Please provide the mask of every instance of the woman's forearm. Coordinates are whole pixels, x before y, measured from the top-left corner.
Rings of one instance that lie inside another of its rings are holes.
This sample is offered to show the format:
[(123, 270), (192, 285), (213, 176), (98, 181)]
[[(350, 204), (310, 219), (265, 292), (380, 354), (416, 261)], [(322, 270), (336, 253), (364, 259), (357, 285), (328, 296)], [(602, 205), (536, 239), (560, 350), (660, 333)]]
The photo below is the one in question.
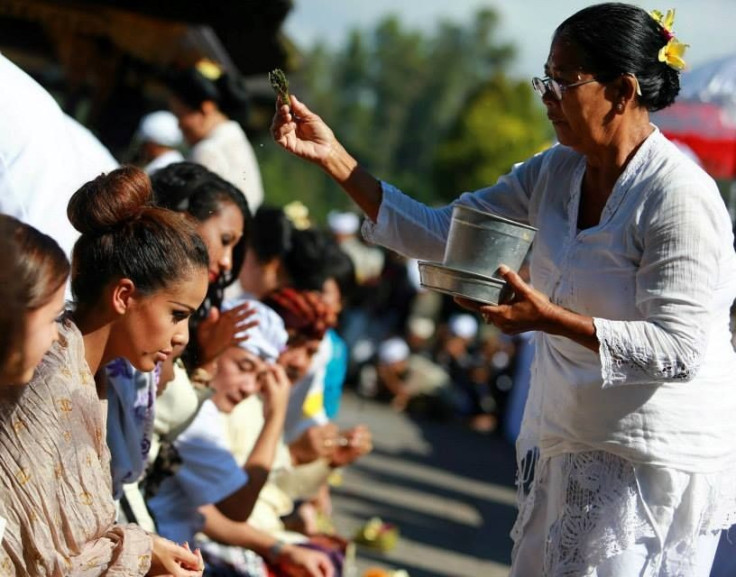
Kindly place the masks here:
[(206, 505), (198, 509), (205, 519), (203, 531), (210, 539), (221, 543), (250, 549), (260, 555), (265, 556), (271, 546), (275, 543), (276, 539), (267, 534), (244, 522), (235, 522), (226, 517), (212, 505)]
[(380, 181), (363, 168), (336, 140), (332, 146), (330, 154), (321, 162), (321, 166), (348, 194), (372, 221), (376, 222), (382, 198), (382, 190)]
[(542, 329), (546, 332), (566, 337), (583, 346), (595, 352), (599, 351), (599, 343), (592, 317), (575, 313), (558, 306), (555, 309), (555, 315), (552, 323)]

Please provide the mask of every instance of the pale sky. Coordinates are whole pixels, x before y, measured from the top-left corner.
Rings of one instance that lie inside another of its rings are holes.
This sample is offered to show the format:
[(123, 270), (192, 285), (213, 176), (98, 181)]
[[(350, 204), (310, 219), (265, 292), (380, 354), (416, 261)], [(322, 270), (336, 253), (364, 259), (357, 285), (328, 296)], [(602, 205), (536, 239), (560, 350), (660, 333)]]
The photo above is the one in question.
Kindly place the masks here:
[[(294, 0), (294, 8), (286, 20), (285, 31), (298, 46), (306, 47), (319, 38), (333, 45), (339, 44), (353, 27), (370, 28), (386, 14), (393, 13), (401, 17), (404, 26), (431, 31), (439, 18), (467, 23), (479, 7), (491, 6), (499, 12), (501, 19), (499, 31), (502, 39), (510, 41), (516, 46), (517, 56), (509, 71), (513, 76), (524, 77), (540, 75), (546, 59), (550, 40), (555, 27), (567, 17), (583, 7), (598, 2), (591, 0)], [(736, 53), (736, 0), (665, 0), (664, 4), (647, 0), (631, 2), (647, 10), (657, 9), (663, 12), (671, 8), (677, 10), (674, 29), (678, 39), (690, 45), (686, 60), (690, 68), (714, 58)]]

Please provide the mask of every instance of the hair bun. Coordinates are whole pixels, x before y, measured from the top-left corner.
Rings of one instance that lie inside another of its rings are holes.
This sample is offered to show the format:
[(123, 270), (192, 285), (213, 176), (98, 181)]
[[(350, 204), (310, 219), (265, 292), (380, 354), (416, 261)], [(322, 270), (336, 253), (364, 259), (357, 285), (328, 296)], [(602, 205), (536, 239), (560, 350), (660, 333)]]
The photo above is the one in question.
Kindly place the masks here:
[(99, 176), (83, 185), (71, 198), (67, 210), (68, 218), (76, 230), (83, 234), (103, 234), (140, 215), (146, 206), (152, 204), (152, 190), (150, 180), (144, 171), (131, 166), (126, 166)]
[(220, 95), (218, 106), (228, 117), (233, 118), (242, 123), (247, 117), (247, 113), (250, 100), (248, 91), (244, 80), (241, 76), (225, 73), (215, 82), (215, 84)]

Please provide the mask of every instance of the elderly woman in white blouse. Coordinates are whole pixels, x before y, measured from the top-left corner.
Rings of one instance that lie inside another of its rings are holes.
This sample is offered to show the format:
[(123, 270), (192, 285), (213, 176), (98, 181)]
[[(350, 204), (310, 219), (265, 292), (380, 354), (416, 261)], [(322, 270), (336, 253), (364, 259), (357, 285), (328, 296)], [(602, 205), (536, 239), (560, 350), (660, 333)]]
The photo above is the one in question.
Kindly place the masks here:
[[(491, 187), (464, 194), (454, 201), (539, 227), (531, 260), (531, 286), (505, 267), (500, 271), (517, 293), (512, 302), (496, 306), (473, 305), (486, 319), (506, 332), (538, 331), (531, 389), (519, 443), (520, 461), (530, 455), (536, 466), (533, 482), (520, 474), (520, 512), (514, 531), (513, 576), (708, 576), (720, 530), (731, 525), (736, 514), (736, 385), (736, 357), (730, 343), (729, 308), (736, 295), (736, 264), (731, 223), (715, 183), (649, 123), (649, 112), (669, 106), (677, 96), (684, 47), (671, 33), (673, 14), (652, 13), (624, 4), (602, 4), (582, 9), (556, 29), (542, 78), (534, 79), (560, 143), (520, 164)], [(368, 174), (341, 146), (329, 128), (295, 97), (291, 107), (279, 106), (272, 127), (275, 140), (288, 151), (315, 163), (337, 180), (369, 217), (363, 233), (371, 240), (413, 257), (441, 261), (453, 207), (430, 209)]]

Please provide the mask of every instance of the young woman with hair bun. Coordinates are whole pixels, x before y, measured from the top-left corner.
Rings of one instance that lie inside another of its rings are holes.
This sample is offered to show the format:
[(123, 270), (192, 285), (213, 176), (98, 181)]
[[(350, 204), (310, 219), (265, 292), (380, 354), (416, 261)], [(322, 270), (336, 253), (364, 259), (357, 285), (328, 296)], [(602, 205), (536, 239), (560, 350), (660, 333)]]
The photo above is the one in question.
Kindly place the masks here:
[[(224, 291), (234, 280), (243, 260), (250, 213), (246, 199), (236, 187), (203, 166), (189, 162), (177, 162), (160, 169), (152, 175), (153, 201), (156, 206), (172, 210), (191, 221), (207, 248), (209, 259), (207, 296), (196, 312), (190, 317), (189, 326), (191, 337), (185, 351), (177, 350), (174, 357), (181, 355), (189, 375), (203, 386), (215, 374), (217, 357), (229, 346), (235, 346), (247, 336), (249, 309), (247, 305), (221, 312)], [(141, 373), (119, 358), (106, 368), (110, 386), (108, 398), (108, 442), (112, 456), (113, 493), (116, 499), (122, 499), (125, 484), (133, 483), (141, 478), (154, 441), (152, 436), (155, 414), (162, 415), (154, 408), (157, 388), (161, 384), (158, 373)], [(163, 371), (173, 370), (173, 356), (161, 367)], [(135, 493), (125, 489), (127, 500), (139, 498)], [(188, 404), (177, 399), (177, 412)], [(129, 511), (129, 503), (122, 503), (122, 511)]]
[(7, 398), (0, 407), (0, 514), (7, 522), (0, 552), (0, 567), (4, 572), (27, 575), (101, 575), (106, 574), (200, 576), (202, 563), (200, 554), (130, 525), (115, 524), (116, 512), (110, 489), (110, 455), (105, 439), (105, 375), (99, 369), (114, 359), (124, 357), (139, 371), (149, 371), (188, 340), (188, 319), (204, 299), (207, 288), (208, 255), (206, 247), (190, 221), (179, 214), (153, 206), (150, 182), (141, 170), (127, 167), (102, 175), (82, 186), (73, 196), (68, 206), (68, 218), (81, 235), (73, 250), (71, 281), (75, 304), (58, 326), (58, 337), (27, 385), (4, 389)]

